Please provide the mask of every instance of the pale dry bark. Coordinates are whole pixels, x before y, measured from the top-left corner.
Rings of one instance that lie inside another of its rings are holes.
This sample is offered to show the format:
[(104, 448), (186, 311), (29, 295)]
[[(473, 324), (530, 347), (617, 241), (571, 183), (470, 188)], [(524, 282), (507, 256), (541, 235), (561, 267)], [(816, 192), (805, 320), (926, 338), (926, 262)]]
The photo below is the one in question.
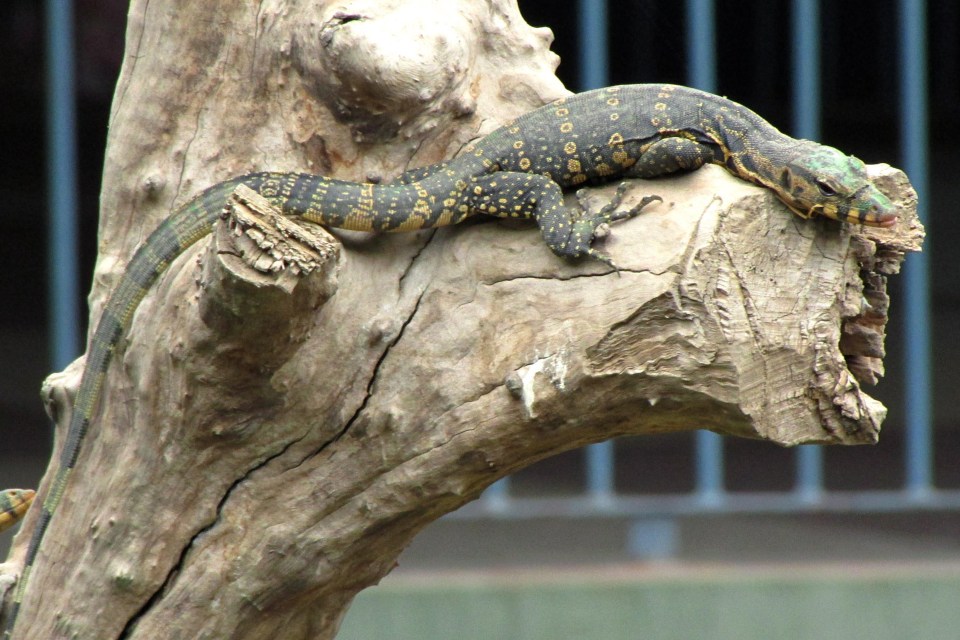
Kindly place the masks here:
[[(237, 203), (243, 221), (221, 228), (177, 261), (143, 303), (111, 369), (101, 408), (34, 570), (17, 629), (18, 638), (332, 638), (355, 592), (380, 580), (421, 527), (478, 496), (491, 482), (542, 457), (616, 436), (702, 428), (780, 442), (873, 443), (886, 410), (862, 391), (838, 345), (863, 380), (881, 370), (886, 277), (922, 239), (912, 190), (898, 171), (874, 167), (886, 191), (903, 205), (901, 226), (852, 236), (849, 227), (825, 220), (803, 221), (786, 211), (771, 194), (710, 167), (689, 176), (634, 184), (627, 200), (656, 192), (665, 201), (617, 228), (605, 245), (622, 269), (617, 275), (598, 262), (564, 263), (549, 252), (536, 230), (491, 223), (381, 238), (305, 227), (303, 240), (265, 253), (255, 246), (248, 209)], [(95, 317), (135, 245), (176, 205), (207, 184), (252, 169), (305, 170), (351, 179), (383, 177), (454, 155), (465, 142), (565, 92), (554, 76), (549, 32), (526, 27), (511, 0), (330, 3), (320, 0), (202, 3), (133, 1), (125, 62), (116, 94), (102, 195), (101, 252), (91, 299)], [(47, 381), (51, 408), (62, 431), (81, 363)], [(28, 516), (6, 571), (17, 573), (35, 517)], [(608, 202), (612, 187), (595, 190), (592, 207)], [(280, 253), (298, 266), (271, 273)]]

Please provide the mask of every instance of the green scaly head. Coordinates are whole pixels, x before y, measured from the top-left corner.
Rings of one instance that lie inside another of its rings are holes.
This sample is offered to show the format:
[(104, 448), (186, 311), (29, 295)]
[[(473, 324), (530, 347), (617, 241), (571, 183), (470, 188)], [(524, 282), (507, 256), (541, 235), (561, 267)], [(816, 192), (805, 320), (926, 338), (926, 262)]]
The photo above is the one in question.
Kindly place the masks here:
[(896, 224), (897, 218), (896, 209), (889, 199), (872, 184), (867, 175), (864, 163), (856, 157), (846, 155), (834, 148), (814, 143), (806, 143), (800, 152), (784, 165), (777, 184), (771, 186), (791, 209), (803, 218), (809, 218), (817, 215), (846, 222), (881, 227), (890, 227)]

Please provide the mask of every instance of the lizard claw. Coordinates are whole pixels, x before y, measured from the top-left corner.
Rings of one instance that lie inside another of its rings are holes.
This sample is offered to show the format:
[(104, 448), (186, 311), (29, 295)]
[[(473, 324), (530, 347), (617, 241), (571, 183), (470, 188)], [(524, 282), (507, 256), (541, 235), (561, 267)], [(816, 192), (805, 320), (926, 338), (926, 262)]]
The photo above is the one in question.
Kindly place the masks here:
[[(573, 257), (588, 256), (607, 265), (619, 274), (619, 269), (611, 257), (595, 249), (591, 245), (595, 240), (602, 239), (610, 235), (610, 224), (635, 217), (648, 205), (654, 202), (662, 202), (662, 198), (657, 195), (648, 195), (643, 197), (639, 203), (629, 209), (616, 211), (631, 183), (624, 181), (619, 184), (615, 193), (608, 203), (594, 215), (584, 215), (573, 225), (576, 232), (572, 235), (578, 239), (571, 247), (566, 247), (562, 255)], [(581, 189), (576, 192), (576, 196), (583, 212), (587, 212), (587, 189)]]
[(582, 212), (589, 212), (588, 199), (589, 194), (587, 188), (583, 188), (577, 190), (575, 194), (579, 207)]
[[(616, 209), (621, 203), (628, 187), (629, 183), (625, 181), (618, 184), (616, 191), (607, 204), (600, 209), (594, 217), (596, 219), (602, 219), (606, 221), (610, 220), (615, 213)], [(583, 211), (587, 210), (585, 206)]]
[(586, 214), (585, 218), (597, 222), (595, 237), (602, 237), (607, 234), (601, 230), (602, 225), (635, 217), (648, 205), (654, 202), (662, 202), (662, 198), (657, 195), (645, 195), (639, 203), (629, 209), (617, 211), (622, 202), (631, 182), (623, 181), (618, 186), (614, 194), (607, 203), (595, 215), (589, 215), (588, 196), (588, 189), (579, 189), (575, 194), (581, 211)]
[(645, 195), (637, 205), (629, 209), (621, 211), (611, 211), (607, 216), (607, 221), (614, 222), (631, 218), (641, 213), (646, 206), (654, 202), (662, 202), (663, 200), (659, 195)]
[(630, 183), (626, 181), (622, 181), (617, 187), (616, 191), (607, 204), (602, 207), (595, 215), (590, 215), (591, 208), (588, 201), (590, 193), (590, 190), (586, 188), (580, 189), (575, 192), (579, 207), (585, 217), (597, 219), (609, 217), (612, 213), (621, 203), (628, 187)]
[(586, 251), (587, 255), (607, 265), (616, 272), (619, 277), (620, 271), (618, 267), (611, 257), (591, 247), (591, 248)]
[[(615, 195), (608, 204), (601, 209), (595, 216), (583, 221), (584, 225), (592, 225), (589, 238), (591, 243), (595, 240), (604, 238), (610, 235), (610, 224), (619, 221), (629, 219), (638, 215), (648, 205), (654, 202), (662, 202), (662, 197), (655, 195), (644, 196), (638, 204), (626, 210), (620, 211), (616, 210), (629, 183), (624, 182), (619, 186)], [(584, 251), (585, 254), (609, 266), (619, 275), (619, 269), (611, 257), (595, 249), (591, 246)]]

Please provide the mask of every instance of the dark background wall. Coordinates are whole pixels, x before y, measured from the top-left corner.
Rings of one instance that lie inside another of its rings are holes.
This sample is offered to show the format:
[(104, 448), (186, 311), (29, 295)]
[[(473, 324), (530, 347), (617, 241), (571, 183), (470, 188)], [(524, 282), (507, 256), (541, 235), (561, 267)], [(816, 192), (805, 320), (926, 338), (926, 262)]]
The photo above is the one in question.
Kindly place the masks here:
[[(4, 0), (0, 13), (0, 131), (3, 168), (0, 172), (0, 399), (0, 486), (35, 486), (49, 447), (49, 425), (38, 399), (39, 384), (51, 368), (46, 345), (45, 268), (46, 207), (44, 126), (44, 9), (38, 0)], [(928, 251), (932, 259), (934, 319), (937, 485), (960, 487), (960, 472), (952, 462), (960, 449), (956, 387), (960, 377), (960, 342), (953, 328), (960, 319), (960, 270), (956, 265), (960, 226), (957, 222), (958, 181), (951, 175), (960, 165), (960, 73), (960, 4), (947, 0), (928, 3), (932, 187), (929, 196)], [(896, 79), (896, 3), (888, 0), (871, 3), (822, 3), (823, 141), (869, 161), (898, 164), (897, 136), (900, 120), (917, 116), (899, 112)], [(127, 2), (123, 0), (76, 0), (77, 85), (82, 229), (81, 291), (86, 295), (95, 254), (98, 193), (110, 101), (122, 58)], [(717, 0), (718, 91), (748, 105), (788, 132), (791, 120), (789, 27), (790, 3), (786, 0)], [(684, 3), (674, 0), (624, 0), (610, 3), (611, 83), (686, 82)], [(830, 488), (898, 488), (902, 480), (899, 460), (903, 419), (901, 393), (903, 362), (900, 282), (892, 282), (893, 313), (888, 340), (887, 377), (874, 392), (892, 410), (878, 447), (827, 450), (827, 483)], [(692, 484), (687, 436), (624, 441), (617, 444), (618, 459), (632, 462), (617, 475), (620, 488), (641, 491), (688, 490)], [(729, 489), (790, 489), (794, 457), (788, 452), (762, 443), (727, 440)], [(572, 2), (519, 0), (528, 23), (551, 26), (557, 38), (553, 48), (563, 60), (558, 73), (570, 89), (578, 89), (576, 13)], [(569, 454), (518, 475), (517, 491), (576, 491), (579, 455)]]

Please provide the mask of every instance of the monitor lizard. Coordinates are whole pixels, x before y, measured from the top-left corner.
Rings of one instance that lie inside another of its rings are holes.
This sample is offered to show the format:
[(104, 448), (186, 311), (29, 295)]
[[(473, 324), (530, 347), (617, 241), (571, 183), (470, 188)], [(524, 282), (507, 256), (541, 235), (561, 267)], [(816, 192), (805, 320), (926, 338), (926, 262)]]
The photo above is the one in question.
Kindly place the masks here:
[(592, 246), (600, 226), (632, 217), (658, 197), (649, 196), (630, 209), (618, 210), (622, 188), (611, 203), (592, 215), (564, 205), (562, 190), (624, 178), (649, 178), (696, 169), (707, 163), (720, 164), (734, 175), (772, 190), (787, 207), (804, 218), (821, 216), (851, 223), (890, 227), (898, 220), (893, 205), (868, 179), (864, 163), (831, 147), (785, 135), (748, 108), (722, 97), (678, 85), (619, 85), (569, 96), (514, 119), (465, 149), (451, 161), (408, 171), (392, 182), (381, 184), (352, 182), (303, 173), (254, 172), (209, 187), (172, 213), (137, 249), (112, 292), (95, 329), (54, 481), (42, 501), (3, 637), (10, 638), (43, 537), (60, 501), (96, 410), (110, 359), (138, 304), (176, 256), (210, 233), (228, 197), (240, 183), (248, 186), (289, 215), (331, 227), (374, 232), (412, 231), (454, 224), (474, 215), (535, 219), (546, 245), (559, 257), (573, 259), (587, 256), (614, 266), (611, 260)]

